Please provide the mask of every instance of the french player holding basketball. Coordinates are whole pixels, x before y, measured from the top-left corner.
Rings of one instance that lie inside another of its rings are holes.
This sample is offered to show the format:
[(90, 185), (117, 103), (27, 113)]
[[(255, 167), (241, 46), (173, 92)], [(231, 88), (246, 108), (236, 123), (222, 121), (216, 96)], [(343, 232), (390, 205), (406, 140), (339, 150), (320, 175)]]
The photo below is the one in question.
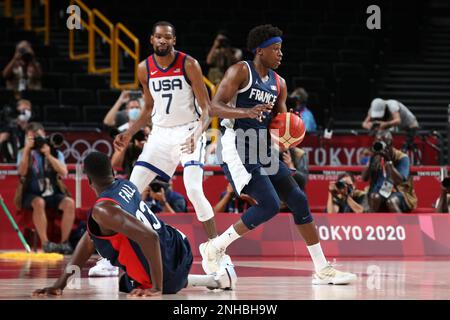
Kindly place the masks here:
[[(295, 223), (299, 232), (305, 241), (315, 267), (312, 284), (348, 284), (357, 279), (355, 274), (338, 271), (327, 262), (321, 247), (306, 196), (296, 183), (286, 165), (277, 156), (278, 170), (270, 173), (267, 166), (258, 161), (252, 163), (248, 154), (257, 150), (245, 139), (245, 153), (237, 153), (237, 132), (252, 130), (258, 135), (267, 136), (267, 130), (273, 115), (287, 111), (286, 103), (287, 91), (286, 82), (273, 70), (278, 68), (282, 59), (282, 31), (271, 25), (262, 25), (254, 28), (248, 33), (247, 48), (254, 53), (253, 61), (239, 62), (228, 69), (212, 101), (211, 115), (223, 118), (221, 125), (225, 127), (225, 132), (221, 139), (222, 149), (222, 168), (237, 194), (243, 192), (254, 198), (257, 203), (244, 212), (240, 220), (226, 230), (222, 235), (200, 245), (200, 251), (204, 260), (214, 266), (223, 254), (224, 250), (234, 241), (279, 213), (280, 200), (285, 201), (293, 213)], [(256, 117), (248, 117), (248, 109), (261, 104), (265, 106)], [(270, 144), (270, 137), (265, 142)], [(266, 149), (270, 151), (270, 145)]]
[[(188, 198), (192, 202), (199, 221), (201, 221), (209, 239), (217, 237), (214, 215), (212, 207), (203, 192), (203, 165), (205, 154), (206, 136), (204, 132), (208, 127), (210, 122), (209, 115), (210, 101), (199, 63), (193, 58), (186, 54), (174, 49), (176, 42), (176, 34), (175, 27), (169, 22), (161, 21), (154, 24), (150, 41), (154, 49), (154, 53), (138, 65), (138, 76), (143, 89), (145, 105), (140, 117), (127, 131), (117, 136), (114, 142), (117, 148), (122, 148), (127, 146), (132, 136), (152, 118), (152, 131), (144, 148), (131, 173), (130, 181), (137, 186), (139, 192), (143, 192), (145, 188), (152, 180), (158, 176), (162, 179), (168, 181), (175, 171), (180, 162), (184, 168), (183, 178)], [(228, 255), (223, 255), (222, 263), (232, 264)], [(206, 274), (216, 271), (209, 270), (203, 262)]]

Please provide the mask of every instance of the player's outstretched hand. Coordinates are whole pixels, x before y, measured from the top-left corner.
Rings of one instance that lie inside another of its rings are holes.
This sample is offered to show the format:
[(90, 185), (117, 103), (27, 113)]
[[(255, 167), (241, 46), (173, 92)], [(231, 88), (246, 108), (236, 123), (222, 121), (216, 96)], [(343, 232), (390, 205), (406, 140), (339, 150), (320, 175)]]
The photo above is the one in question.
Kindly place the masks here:
[(63, 291), (62, 289), (55, 287), (46, 287), (46, 288), (35, 290), (32, 294), (33, 297), (39, 297), (54, 296), (58, 296), (62, 295)]
[(186, 140), (182, 145), (181, 143), (181, 149), (182, 153), (186, 153), (191, 154), (195, 151), (196, 145), (197, 140), (194, 133), (192, 133)]
[(162, 294), (163, 293), (159, 290), (155, 289), (151, 288), (153, 289), (134, 289), (126, 296), (129, 298), (144, 297), (157, 296), (161, 296)]
[(262, 122), (264, 118), (266, 118), (265, 112), (271, 112), (273, 107), (273, 105), (271, 104), (258, 104), (252, 108), (248, 109), (247, 114), (249, 118), (254, 119), (258, 119), (258, 121)]
[(114, 140), (114, 147), (117, 149), (123, 149), (127, 147), (130, 142), (132, 137), (131, 137), (130, 133), (126, 131), (117, 135)]

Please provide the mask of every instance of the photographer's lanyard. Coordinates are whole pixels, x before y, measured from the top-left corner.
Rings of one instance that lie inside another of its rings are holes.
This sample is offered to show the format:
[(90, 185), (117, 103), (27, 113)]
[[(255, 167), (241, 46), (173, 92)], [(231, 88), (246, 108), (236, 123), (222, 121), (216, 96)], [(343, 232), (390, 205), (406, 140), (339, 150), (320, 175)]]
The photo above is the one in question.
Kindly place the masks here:
[[(45, 175), (45, 159), (41, 158), (40, 160), (39, 158), (35, 152), (32, 152), (33, 162), (34, 171), (36, 172), (39, 188), (41, 193), (42, 193), (47, 189)], [(40, 161), (41, 159), (42, 161), (42, 165), (41, 165)]]
[(387, 175), (385, 167), (385, 161), (383, 157), (382, 157), (380, 162), (381, 162), (382, 171), (384, 179), (385, 181), (387, 177)]

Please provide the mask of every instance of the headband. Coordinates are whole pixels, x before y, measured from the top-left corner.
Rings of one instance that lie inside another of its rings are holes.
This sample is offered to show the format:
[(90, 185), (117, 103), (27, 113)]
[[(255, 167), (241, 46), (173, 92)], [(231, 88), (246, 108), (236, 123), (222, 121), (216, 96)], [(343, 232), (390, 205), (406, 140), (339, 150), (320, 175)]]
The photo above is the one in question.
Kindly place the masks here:
[(254, 54), (256, 53), (256, 49), (259, 48), (265, 48), (275, 43), (283, 42), (281, 37), (273, 37), (266, 40), (259, 45), (254, 49), (252, 50)]

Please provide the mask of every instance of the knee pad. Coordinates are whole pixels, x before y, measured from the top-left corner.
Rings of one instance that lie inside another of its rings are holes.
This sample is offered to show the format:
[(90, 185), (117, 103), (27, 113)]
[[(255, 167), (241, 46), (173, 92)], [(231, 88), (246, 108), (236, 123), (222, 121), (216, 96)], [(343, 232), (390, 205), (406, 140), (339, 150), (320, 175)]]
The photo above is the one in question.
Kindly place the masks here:
[(202, 222), (209, 220), (214, 217), (214, 213), (211, 205), (204, 195), (202, 184), (203, 184), (203, 171), (201, 167), (195, 166), (189, 166), (184, 168), (183, 179), (187, 195), (190, 201), (194, 205), (195, 212), (199, 221)]
[(304, 224), (310, 223), (314, 220), (311, 215), (309, 206), (307, 198), (304, 192), (300, 188), (292, 176), (286, 176), (273, 183), (279, 195), (281, 200), (285, 202), (293, 213), (294, 219), (295, 224), (299, 225)]

